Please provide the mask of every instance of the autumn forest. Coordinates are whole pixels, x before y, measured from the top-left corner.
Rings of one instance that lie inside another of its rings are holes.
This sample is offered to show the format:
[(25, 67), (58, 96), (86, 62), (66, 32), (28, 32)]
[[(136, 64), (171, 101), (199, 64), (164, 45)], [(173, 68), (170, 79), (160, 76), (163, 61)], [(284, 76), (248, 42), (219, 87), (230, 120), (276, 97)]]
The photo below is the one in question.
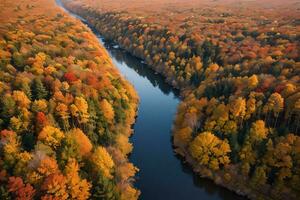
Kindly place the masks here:
[[(178, 163), (185, 163), (195, 176), (212, 181), (214, 185), (249, 199), (298, 199), (300, 194), (300, 2), (296, 0), (284, 2), (277, 0), (174, 0), (41, 0), (37, 1), (23, 0), (18, 1), (0, 0), (0, 199), (34, 200), (95, 199), (120, 200), (150, 199), (155, 197), (144, 196), (141, 185), (143, 178), (143, 167), (139, 168), (139, 163), (131, 160), (131, 155), (139, 141), (131, 140), (132, 134), (139, 134), (134, 125), (142, 114), (143, 94), (136, 91), (137, 84), (118, 70), (112, 54), (104, 43), (99, 41), (99, 33), (102, 38), (143, 63), (156, 74), (160, 74), (168, 85), (180, 93), (180, 101), (168, 131), (169, 145)], [(153, 160), (152, 165), (159, 161), (149, 152), (139, 155)], [(159, 173), (153, 169), (149, 175)], [(163, 199), (169, 199), (161, 194), (157, 194)], [(177, 182), (179, 189), (184, 183)], [(193, 198), (201, 199), (201, 195)]]

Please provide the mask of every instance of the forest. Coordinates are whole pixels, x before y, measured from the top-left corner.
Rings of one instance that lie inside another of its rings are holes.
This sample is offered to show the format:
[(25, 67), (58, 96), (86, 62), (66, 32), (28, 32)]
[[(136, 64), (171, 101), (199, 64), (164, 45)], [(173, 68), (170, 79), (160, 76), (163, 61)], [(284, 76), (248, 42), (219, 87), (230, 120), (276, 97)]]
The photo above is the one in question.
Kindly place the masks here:
[(131, 125), (134, 123), (139, 99), (132, 85), (121, 76), (113, 64), (108, 54), (88, 28), (78, 20), (71, 17), (58, 7), (54, 0), (41, 0), (37, 1), (25, 0), (20, 1), (0, 0), (0, 159), (0, 200), (27, 200), (40, 199), (44, 200), (89, 199), (137, 199), (140, 192), (132, 186), (133, 177), (138, 170), (133, 164), (128, 161), (128, 155), (133, 148), (128, 138), (132, 133)]
[(151, 68), (164, 76), (169, 84), (180, 90), (183, 99), (178, 109), (173, 129), (173, 140), (175, 147), (175, 152), (184, 157), (187, 162), (191, 164), (195, 172), (201, 176), (211, 179), (216, 183), (252, 199), (297, 199), (300, 194), (300, 60), (299, 52), (300, 30), (299, 2), (293, 0), (284, 2), (278, 0), (248, 1), (226, 0), (213, 1), (203, 0), (172, 1), (168, 0), (142, 1), (130, 0), (120, 1), (63, 0), (65, 7), (83, 17), (107, 39), (116, 43), (133, 55), (144, 60)]

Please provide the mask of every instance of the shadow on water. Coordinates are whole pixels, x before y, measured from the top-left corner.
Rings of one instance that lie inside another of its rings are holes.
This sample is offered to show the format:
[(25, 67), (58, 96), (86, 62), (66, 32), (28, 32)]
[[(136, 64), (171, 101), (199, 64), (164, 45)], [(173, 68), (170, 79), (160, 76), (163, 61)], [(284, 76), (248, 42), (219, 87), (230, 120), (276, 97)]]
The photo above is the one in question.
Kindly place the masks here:
[[(100, 44), (104, 45), (115, 64), (126, 78), (132, 83), (139, 94), (140, 100), (139, 113), (134, 128), (134, 134), (130, 139), (133, 144), (134, 148), (129, 158), (140, 170), (136, 176), (135, 186), (142, 191), (140, 199), (145, 200), (191, 200), (195, 199), (208, 200), (239, 200), (246, 199), (226, 189), (216, 185), (210, 180), (201, 178), (194, 173), (189, 165), (183, 162), (182, 158), (174, 154), (172, 145), (171, 130), (177, 107), (180, 101), (179, 95), (179, 91), (169, 86), (161, 75), (155, 72), (137, 58), (124, 51), (111, 42), (104, 40), (97, 31), (86, 23), (86, 21), (79, 16), (68, 12), (73, 16), (83, 21), (98, 36)], [(62, 7), (61, 0), (56, 0), (57, 4)]]
[(166, 95), (170, 95), (168, 94), (173, 93), (178, 99), (179, 97), (179, 90), (169, 86), (165, 81), (165, 79), (162, 75), (155, 72), (148, 66), (145, 64), (141, 62), (143, 61), (139, 59), (126, 52), (125, 50), (121, 50), (117, 48), (113, 48), (112, 44), (107, 44), (107, 42), (106, 41), (105, 46), (109, 52), (110, 51), (111, 55), (119, 62), (124, 62), (128, 67), (132, 69), (141, 76), (147, 78), (151, 83), (154, 87), (159, 87), (159, 89)]

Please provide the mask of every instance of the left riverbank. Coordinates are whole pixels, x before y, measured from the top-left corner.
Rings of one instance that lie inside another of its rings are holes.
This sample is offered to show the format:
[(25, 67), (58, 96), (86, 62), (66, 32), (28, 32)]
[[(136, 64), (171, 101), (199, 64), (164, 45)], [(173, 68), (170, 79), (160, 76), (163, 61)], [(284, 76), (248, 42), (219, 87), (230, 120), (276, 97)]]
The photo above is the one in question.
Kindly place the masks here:
[(26, 0), (20, 2), (4, 0), (0, 3), (1, 8), (0, 23), (0, 92), (1, 96), (0, 105), (0, 149), (1, 153), (0, 162), (0, 195), (1, 199), (94, 199), (99, 198), (122, 199), (137, 199), (140, 193), (132, 185), (133, 177), (138, 169), (128, 161), (127, 156), (133, 148), (128, 139), (133, 132), (131, 127), (135, 120), (139, 99), (132, 85), (122, 77), (113, 64), (106, 50), (101, 46), (91, 30), (78, 20), (71, 17), (60, 9), (53, 0), (30, 1)]

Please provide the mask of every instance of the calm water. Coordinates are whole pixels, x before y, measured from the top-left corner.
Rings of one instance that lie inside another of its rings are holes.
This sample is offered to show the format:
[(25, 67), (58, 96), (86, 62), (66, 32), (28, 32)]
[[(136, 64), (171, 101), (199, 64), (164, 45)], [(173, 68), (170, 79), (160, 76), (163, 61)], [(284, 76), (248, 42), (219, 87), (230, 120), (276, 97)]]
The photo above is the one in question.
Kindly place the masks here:
[(191, 200), (195, 199), (200, 200), (225, 200), (244, 199), (225, 189), (215, 185), (212, 181), (199, 178), (193, 174), (191, 168), (187, 166), (174, 154), (172, 146), (171, 130), (177, 107), (180, 100), (178, 96), (178, 92), (165, 83), (163, 78), (144, 64), (138, 59), (130, 55), (116, 46), (102, 39), (100, 35), (93, 28), (92, 30), (98, 37), (100, 43), (105, 46), (115, 64), (123, 75), (133, 84), (139, 95), (140, 99), (139, 112), (134, 128), (134, 134), (131, 138), (134, 148), (129, 160), (133, 163), (140, 169), (136, 176), (135, 186), (142, 191), (140, 199), (145, 200)]

